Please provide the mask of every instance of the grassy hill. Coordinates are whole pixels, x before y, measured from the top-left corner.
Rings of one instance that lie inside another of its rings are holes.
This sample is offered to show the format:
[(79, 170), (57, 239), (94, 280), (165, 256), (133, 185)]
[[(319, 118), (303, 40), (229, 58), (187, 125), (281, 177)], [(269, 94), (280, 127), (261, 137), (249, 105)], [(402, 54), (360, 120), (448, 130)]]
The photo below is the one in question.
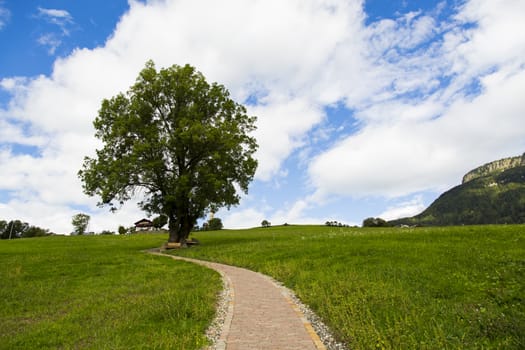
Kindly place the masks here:
[(504, 170), (496, 170), (486, 173), (480, 173), (468, 181), (444, 193), (437, 199), (424, 211), (420, 214), (410, 218), (406, 218), (390, 221), (391, 225), (414, 225), (433, 226), (456, 225), (491, 224), (512, 224), (525, 223), (525, 166), (517, 166)]

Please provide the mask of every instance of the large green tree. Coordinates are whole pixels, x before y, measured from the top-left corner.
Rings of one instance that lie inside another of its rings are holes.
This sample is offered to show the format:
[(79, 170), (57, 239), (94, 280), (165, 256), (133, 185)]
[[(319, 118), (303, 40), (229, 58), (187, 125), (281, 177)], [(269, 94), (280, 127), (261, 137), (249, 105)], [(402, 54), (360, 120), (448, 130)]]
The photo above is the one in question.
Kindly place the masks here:
[(210, 211), (215, 211), (220, 207), (238, 204), (240, 199), (237, 189), (246, 192), (256, 170), (257, 163), (253, 156), (257, 148), (256, 140), (251, 134), (255, 129), (255, 117), (247, 115), (245, 107), (233, 101), (225, 87), (216, 83), (209, 84), (201, 73), (190, 65), (180, 66), (176, 65), (157, 71), (153, 62), (149, 61), (139, 75), (135, 83), (126, 94), (121, 93), (110, 99), (104, 100), (94, 123), (97, 138), (102, 141), (104, 146), (96, 152), (96, 158), (86, 158), (79, 175), (83, 182), (85, 194), (101, 196), (100, 205), (109, 205), (113, 211), (124, 202), (139, 194), (144, 196), (139, 205), (150, 214), (162, 214), (168, 217), (169, 241), (184, 243), (197, 220)]

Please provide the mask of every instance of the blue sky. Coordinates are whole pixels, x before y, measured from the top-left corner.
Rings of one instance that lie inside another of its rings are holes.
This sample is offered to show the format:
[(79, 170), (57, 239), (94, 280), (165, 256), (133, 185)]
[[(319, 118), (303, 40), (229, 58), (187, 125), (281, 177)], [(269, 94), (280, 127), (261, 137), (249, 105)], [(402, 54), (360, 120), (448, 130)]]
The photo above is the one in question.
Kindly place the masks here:
[(71, 231), (71, 217), (81, 210), (92, 216), (91, 228), (96, 231), (130, 225), (144, 215), (132, 202), (115, 215), (95, 206), (97, 199), (84, 196), (76, 174), (84, 158), (100, 146), (93, 136), (92, 122), (102, 99), (128, 89), (147, 59), (153, 59), (158, 67), (191, 63), (209, 79), (225, 85), (237, 101), (247, 105), (249, 113), (258, 116), (259, 167), (254, 181), (238, 207), (218, 212), (227, 228), (258, 226), (264, 218), (274, 223), (323, 223), (328, 220), (359, 225), (365, 217), (378, 216), (388, 219), (417, 214), (445, 190), (460, 183), (463, 174), (474, 167), (498, 158), (522, 154), (525, 150), (525, 3), (513, 0), (369, 1), (351, 0), (240, 0), (70, 1), (62, 0), (0, 1), (0, 219), (18, 218), (63, 234)]

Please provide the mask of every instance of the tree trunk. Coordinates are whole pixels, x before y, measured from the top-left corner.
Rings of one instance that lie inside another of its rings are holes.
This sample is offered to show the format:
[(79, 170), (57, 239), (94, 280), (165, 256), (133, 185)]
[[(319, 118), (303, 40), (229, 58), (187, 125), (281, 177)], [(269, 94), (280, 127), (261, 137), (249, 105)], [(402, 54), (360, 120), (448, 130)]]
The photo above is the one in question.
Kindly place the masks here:
[(179, 220), (175, 218), (175, 215), (171, 214), (168, 215), (169, 223), (168, 221), (169, 233), (169, 237), (168, 242), (171, 243), (178, 243), (180, 242), (179, 233), (179, 229), (180, 223), (179, 225)]
[(191, 217), (188, 215), (183, 218), (181, 226), (181, 236), (183, 237), (184, 241), (185, 242), (188, 238), (194, 225), (194, 223)]
[(189, 199), (180, 199), (177, 201), (177, 205), (171, 205), (167, 214), (169, 222), (169, 238), (168, 242), (180, 243), (184, 247), (186, 246), (186, 242), (198, 218), (195, 214), (195, 212), (192, 216), (189, 203)]
[(176, 218), (174, 214), (168, 215), (169, 221), (169, 237), (168, 242), (181, 243), (181, 246), (186, 246), (186, 241), (190, 233), (194, 223), (192, 219), (189, 215), (181, 215)]

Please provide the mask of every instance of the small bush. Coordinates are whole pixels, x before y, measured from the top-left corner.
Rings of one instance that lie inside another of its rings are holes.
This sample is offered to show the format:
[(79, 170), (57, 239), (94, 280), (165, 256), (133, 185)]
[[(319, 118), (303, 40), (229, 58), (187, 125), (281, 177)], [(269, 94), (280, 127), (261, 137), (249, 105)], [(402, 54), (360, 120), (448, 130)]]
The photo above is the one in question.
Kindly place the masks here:
[(371, 217), (366, 219), (363, 221), (363, 227), (387, 227), (389, 226), (388, 222), (381, 218), (375, 218)]

